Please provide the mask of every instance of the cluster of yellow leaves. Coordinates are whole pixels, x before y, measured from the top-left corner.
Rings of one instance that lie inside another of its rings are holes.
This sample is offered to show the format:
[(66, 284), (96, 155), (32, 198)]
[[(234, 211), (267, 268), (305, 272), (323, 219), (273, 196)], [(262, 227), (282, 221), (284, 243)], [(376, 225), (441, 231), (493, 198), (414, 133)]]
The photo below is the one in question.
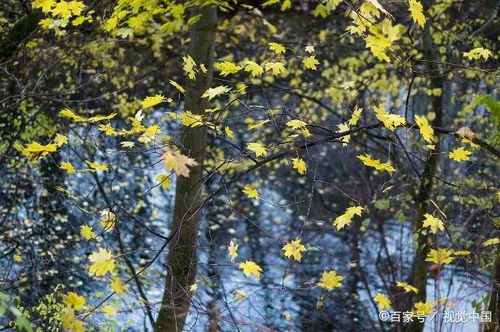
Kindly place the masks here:
[(297, 119), (293, 119), (293, 120), (288, 121), (286, 125), (291, 128), (295, 130), (298, 129), (300, 129), (302, 133), (305, 137), (308, 137), (312, 135), (306, 127), (307, 125), (308, 124), (303, 121)]
[(298, 173), (302, 175), (306, 173), (307, 169), (307, 166), (304, 160), (300, 158), (292, 158), (293, 168), (297, 170)]
[(239, 263), (239, 268), (243, 270), (244, 273), (247, 278), (252, 274), (259, 278), (262, 271), (262, 268), (253, 261), (246, 260), (244, 263)]
[(480, 47), (478, 48), (472, 49), (471, 51), (463, 53), (464, 57), (468, 58), (470, 60), (479, 60), (482, 56), (486, 61), (489, 57), (493, 56), (492, 55), (491, 51), (482, 47)]
[(259, 143), (255, 143), (248, 143), (247, 146), (248, 149), (256, 154), (257, 157), (266, 155), (266, 148)]
[(202, 126), (203, 124), (202, 115), (195, 114), (190, 111), (186, 111), (181, 113), (178, 117), (180, 118), (182, 124), (188, 127), (193, 127), (191, 128)]
[(384, 163), (377, 159), (372, 158), (371, 156), (365, 153), (365, 155), (364, 156), (360, 155), (356, 157), (362, 161), (364, 165), (375, 168), (376, 169), (381, 171), (394, 172), (395, 170), (388, 161)]
[(429, 143), (433, 143), (435, 140), (434, 134), (434, 130), (430, 125), (426, 117), (424, 116), (420, 116), (416, 115), (415, 118), (416, 123), (418, 126), (421, 134), (425, 141)]
[(296, 260), (300, 262), (302, 257), (302, 252), (307, 251), (306, 247), (301, 243), (301, 239), (299, 237), (298, 239), (288, 242), (284, 245), (282, 249), (284, 252), (284, 256), (287, 258), (293, 257)]
[(377, 293), (373, 299), (378, 305), (380, 310), (387, 308), (387, 309), (391, 307), (391, 302), (384, 294), (378, 293)]
[(164, 161), (165, 168), (167, 172), (172, 171), (172, 170), (176, 172), (178, 176), (190, 177), (189, 176), (190, 171), (189, 166), (195, 166), (199, 164), (195, 160), (191, 158), (186, 156), (180, 152), (166, 148), (164, 153), (162, 157)]
[(391, 22), (387, 17), (383, 21), (375, 25), (370, 26), (369, 30), (370, 34), (365, 37), (366, 47), (369, 48), (373, 55), (379, 59), (385, 61), (390, 62), (390, 59), (387, 54), (388, 51), (391, 47), (393, 42), (397, 41), (401, 36), (404, 30), (403, 26), (398, 24), (398, 25), (393, 26)]
[(458, 162), (462, 161), (466, 161), (470, 160), (469, 155), (473, 153), (472, 152), (468, 150), (467, 151), (464, 147), (460, 147), (453, 150), (453, 151), (448, 154), (449, 158), (450, 158)]
[(342, 286), (340, 282), (345, 278), (336, 274), (336, 271), (332, 270), (329, 271), (324, 271), (322, 274), (320, 282), (317, 283), (318, 286), (325, 288), (329, 291), (337, 287), (341, 287)]
[(23, 156), (27, 157), (30, 161), (37, 162), (40, 158), (44, 157), (50, 153), (56, 151), (61, 146), (68, 143), (68, 139), (65, 135), (57, 134), (56, 135), (52, 142), (48, 144), (44, 145), (37, 142), (32, 142), (25, 145), (27, 146), (23, 146), (19, 144), (16, 144), (15, 147), (18, 151), (20, 151)]
[(430, 228), (432, 233), (435, 234), (439, 231), (444, 231), (444, 226), (443, 221), (436, 217), (428, 213), (426, 213), (425, 215), (424, 213), (425, 220), (424, 218), (422, 227), (428, 227)]
[(74, 309), (70, 308), (63, 308), (61, 311), (61, 321), (62, 327), (64, 330), (68, 330), (74, 332), (84, 332), (84, 327), (85, 323), (77, 319), (75, 313)]
[(98, 251), (89, 256), (89, 260), (93, 263), (89, 268), (90, 273), (96, 276), (103, 276), (108, 272), (112, 272), (115, 267), (115, 262), (112, 256), (111, 252), (104, 248), (99, 248)]
[(425, 25), (426, 21), (426, 19), (423, 13), (423, 7), (420, 1), (416, 0), (409, 0), (409, 8), (411, 16), (414, 22), (418, 24), (422, 29)]
[(334, 220), (333, 225), (334, 226), (335, 226), (337, 230), (340, 230), (346, 226), (350, 225), (352, 221), (352, 218), (356, 215), (361, 216), (363, 209), (361, 206), (353, 206), (346, 209), (345, 213), (339, 216)]
[(454, 259), (454, 257), (452, 257), (452, 251), (445, 248), (438, 248), (437, 250), (433, 249), (431, 249), (431, 250), (426, 258), (426, 261), (432, 262), (438, 265), (446, 264), (450, 264)]
[(71, 307), (77, 310), (82, 309), (85, 303), (85, 298), (82, 296), (80, 296), (76, 293), (70, 291), (70, 292), (67, 293), (62, 295), (63, 302), (66, 306)]
[(384, 126), (392, 131), (398, 126), (400, 125), (404, 125), (407, 121), (402, 117), (398, 115), (389, 113), (385, 109), (385, 105), (382, 104), (377, 107), (378, 106), (373, 106), (373, 109), (376, 115), (376, 118), (383, 123)]

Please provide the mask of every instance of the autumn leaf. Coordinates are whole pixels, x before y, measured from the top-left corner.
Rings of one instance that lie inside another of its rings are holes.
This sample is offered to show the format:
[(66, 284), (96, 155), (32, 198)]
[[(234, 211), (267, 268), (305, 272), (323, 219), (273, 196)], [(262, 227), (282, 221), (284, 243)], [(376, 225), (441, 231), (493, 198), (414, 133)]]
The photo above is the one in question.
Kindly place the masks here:
[(454, 259), (455, 258), (451, 256), (452, 252), (449, 250), (445, 248), (438, 248), (437, 250), (433, 249), (432, 248), (425, 260), (439, 265), (446, 264), (450, 264)]
[(252, 274), (259, 278), (262, 271), (262, 268), (254, 262), (252, 261), (248, 261), (248, 260), (244, 262), (246, 263), (240, 263), (239, 268), (243, 270), (244, 273), (247, 278)]
[(216, 87), (207, 89), (202, 96), (202, 98), (207, 98), (210, 100), (218, 96), (226, 93), (230, 91), (231, 89), (226, 86), (218, 86)]
[(301, 243), (301, 239), (299, 238), (297, 239), (286, 243), (286, 244), (282, 249), (284, 252), (284, 256), (287, 258), (293, 257), (296, 260), (300, 262), (302, 257), (302, 252), (307, 251), (306, 247)]
[(258, 199), (260, 197), (258, 191), (254, 188), (250, 186), (245, 186), (242, 192), (246, 194), (248, 198), (254, 199)]
[(90, 240), (96, 238), (96, 234), (93, 231), (92, 227), (87, 225), (84, 225), (80, 226), (80, 235), (86, 240)]
[(245, 71), (250, 73), (252, 77), (260, 76), (263, 72), (264, 70), (260, 65), (253, 61), (245, 61), (244, 64), (245, 65), (244, 69)]
[(297, 170), (298, 173), (302, 175), (306, 173), (307, 167), (307, 166), (304, 160), (300, 158), (292, 158), (293, 168)]
[(286, 70), (282, 62), (269, 62), (264, 65), (266, 71), (272, 71), (272, 74), (276, 76), (285, 72)]
[(156, 95), (154, 96), (149, 96), (147, 97), (141, 102), (143, 110), (144, 109), (149, 108), (161, 103), (165, 101), (165, 97), (161, 95)]
[(195, 73), (196, 65), (196, 64), (193, 58), (189, 55), (183, 57), (183, 63), (184, 61), (183, 69), (186, 74), (189, 78), (189, 79), (194, 80), (196, 76), (196, 71)]
[(443, 221), (439, 219), (428, 213), (426, 213), (425, 215), (424, 213), (424, 218), (422, 227), (428, 227), (431, 229), (431, 233), (435, 234), (439, 231), (437, 230), (444, 231), (444, 228)]
[(402, 125), (406, 123), (406, 120), (402, 117), (398, 115), (389, 113), (384, 109), (384, 105), (382, 104), (378, 106), (372, 106), (378, 120), (382, 122), (386, 128), (390, 129), (392, 132), (398, 126)]
[(415, 115), (415, 119), (416, 123), (418, 126), (421, 134), (425, 141), (432, 143), (435, 141), (434, 132), (434, 130), (430, 125), (426, 117), (425, 116), (421, 116)]
[(336, 274), (336, 271), (332, 270), (329, 271), (324, 271), (322, 274), (320, 282), (317, 283), (318, 286), (325, 288), (329, 291), (337, 287), (341, 287), (341, 281), (345, 278)]
[(426, 316), (432, 313), (433, 303), (431, 302), (425, 301), (427, 302), (420, 302), (422, 301), (415, 303), (414, 308), (415, 306), (414, 315), (419, 316)]
[(383, 310), (384, 308), (388, 308), (387, 309), (391, 307), (391, 302), (384, 294), (378, 293), (377, 293), (373, 299), (378, 305), (379, 306), (379, 310)]
[(471, 51), (463, 53), (464, 57), (468, 58), (470, 60), (478, 60), (482, 57), (486, 60), (490, 57), (492, 56), (492, 52), (489, 50), (482, 47), (480, 47), (478, 48), (472, 49)]
[(247, 146), (248, 149), (256, 154), (257, 157), (266, 155), (266, 148), (259, 143), (248, 143)]
[(116, 222), (116, 217), (114, 213), (110, 211), (106, 210), (101, 212), (101, 218), (100, 223), (102, 227), (104, 227), (106, 232), (109, 232), (113, 230), (115, 226)]
[(228, 252), (229, 258), (230, 256), (230, 260), (233, 264), (235, 259), (238, 255), (237, 251), (239, 246), (236, 244), (231, 240), (228, 246), (227, 245)]
[(112, 306), (111, 305), (107, 305), (103, 307), (103, 311), (108, 317), (112, 317), (116, 315), (117, 313), (116, 309)]
[(99, 163), (93, 162), (87, 160), (85, 161), (93, 170), (98, 171), (107, 171), (110, 169), (105, 165), (103, 165)]
[(470, 160), (469, 155), (473, 153), (472, 152), (463, 148), (464, 147), (460, 147), (453, 150), (453, 151), (448, 154), (449, 158), (454, 160), (458, 162)]
[(366, 154), (364, 156), (360, 155), (356, 157), (361, 160), (363, 164), (367, 166), (372, 167), (378, 170), (390, 172), (390, 173), (395, 171), (395, 170), (388, 161), (384, 163), (377, 159), (372, 158), (370, 155)]
[(63, 301), (63, 302), (66, 306), (74, 308), (76, 310), (82, 309), (85, 303), (85, 299), (83, 296), (79, 296), (77, 293), (73, 292), (70, 291), (65, 294), (62, 295)]
[(111, 254), (107, 249), (100, 247), (98, 251), (89, 256), (89, 260), (93, 263), (89, 268), (90, 273), (96, 276), (103, 276), (108, 272), (112, 272), (115, 266), (115, 262)]
[(356, 215), (361, 216), (363, 208), (360, 206), (353, 206), (346, 209), (345, 213), (339, 216), (334, 220), (333, 225), (334, 226), (335, 226), (337, 230), (340, 230), (346, 226), (350, 225), (351, 221), (352, 223), (352, 218)]
[(171, 80), (169, 80), (169, 83), (173, 86), (179, 91), (184, 94), (185, 93), (185, 89), (175, 81)]
[(293, 120), (288, 121), (286, 125), (289, 127), (291, 127), (293, 129), (299, 129), (304, 128), (307, 124), (303, 121), (297, 119), (293, 119)]
[(426, 19), (423, 13), (423, 7), (420, 1), (416, 0), (409, 0), (409, 8), (413, 21), (419, 25), (422, 29), (425, 25), (426, 21)]
[(185, 126), (193, 128), (198, 127), (203, 125), (203, 119), (202, 115), (195, 114), (190, 111), (186, 111), (179, 115), (181, 122), (184, 126)]
[(418, 293), (418, 289), (415, 287), (404, 282), (398, 281), (396, 282), (396, 286), (403, 288), (405, 291), (406, 292), (414, 292), (416, 294)]
[(270, 42), (268, 45), (270, 50), (272, 50), (275, 54), (279, 55), (285, 53), (286, 51), (285, 47), (282, 45), (278, 43), (274, 42)]
[(221, 63), (216, 63), (215, 62), (214, 67), (220, 71), (222, 76), (227, 76), (227, 75), (236, 73), (242, 69), (242, 67), (234, 63), (229, 61), (226, 61)]
[(64, 170), (68, 173), (74, 173), (76, 172), (74, 167), (73, 166), (70, 162), (62, 162), (59, 168)]
[(162, 157), (163, 158), (166, 171), (168, 172), (173, 170), (180, 176), (189, 177), (190, 170), (188, 166), (195, 166), (199, 164), (193, 159), (184, 155), (180, 152), (166, 148), (164, 153)]
[(114, 292), (120, 295), (126, 295), (127, 287), (127, 286), (119, 277), (115, 277), (110, 283), (110, 285)]
[(484, 241), (482, 245), (486, 247), (487, 246), (488, 246), (500, 243), (500, 238), (493, 238), (489, 239), (485, 241)]
[(319, 62), (315, 57), (314, 55), (306, 57), (301, 61), (306, 69), (317, 70), (317, 66), (319, 63)]

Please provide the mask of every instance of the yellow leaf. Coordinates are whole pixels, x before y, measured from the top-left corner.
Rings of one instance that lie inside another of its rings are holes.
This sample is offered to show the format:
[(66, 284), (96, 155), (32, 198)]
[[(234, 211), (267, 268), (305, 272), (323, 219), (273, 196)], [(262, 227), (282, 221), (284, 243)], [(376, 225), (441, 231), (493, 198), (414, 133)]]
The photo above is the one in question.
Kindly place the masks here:
[(266, 153), (266, 148), (259, 143), (248, 143), (247, 146), (248, 149), (255, 153), (257, 157), (262, 156), (264, 156)]
[(72, 164), (68, 162), (62, 162), (59, 168), (64, 170), (68, 173), (75, 173), (75, 170)]
[(378, 293), (377, 293), (373, 299), (378, 305), (380, 310), (381, 310), (385, 308), (390, 308), (391, 306), (391, 302), (384, 294)]
[(432, 248), (426, 259), (426, 261), (432, 262), (439, 265), (446, 264), (450, 264), (454, 259), (455, 258), (451, 256), (451, 251), (445, 248), (438, 248), (437, 250), (433, 249)]
[(116, 315), (117, 311), (116, 310), (113, 306), (107, 305), (103, 307), (103, 311), (108, 317), (112, 317)]
[(464, 147), (460, 147), (453, 150), (453, 151), (448, 154), (449, 158), (450, 158), (458, 162), (470, 160), (469, 155), (473, 153), (472, 152), (463, 148)]
[(375, 159), (370, 156), (371, 155), (365, 154), (364, 156), (360, 155), (356, 157), (361, 160), (363, 164), (367, 166), (372, 167), (378, 170), (390, 172), (394, 172), (395, 170), (391, 165), (389, 162), (382, 163), (379, 159)]
[(103, 248), (99, 248), (98, 252), (94, 252), (93, 254), (89, 256), (89, 260), (93, 263), (89, 268), (90, 273), (96, 276), (100, 276), (104, 275), (108, 272), (112, 272), (115, 266), (115, 262), (111, 254), (107, 249)]
[(361, 206), (354, 206), (346, 209), (346, 211), (341, 215), (336, 218), (333, 223), (333, 226), (335, 226), (337, 230), (340, 230), (346, 226), (350, 225), (352, 221), (352, 218), (356, 215), (361, 216), (363, 209)]
[(319, 283), (316, 284), (319, 286), (325, 288), (329, 291), (337, 287), (341, 287), (342, 286), (340, 282), (345, 278), (342, 276), (338, 276), (334, 270), (329, 270), (331, 271), (324, 271), (322, 274), (321, 279)]
[(247, 296), (245, 292), (240, 290), (236, 290), (234, 294), (235, 299), (238, 301), (243, 301)]
[(482, 47), (480, 47), (478, 48), (472, 49), (471, 51), (463, 53), (464, 57), (468, 58), (470, 60), (479, 60), (482, 56), (486, 61), (489, 57), (493, 56), (492, 55), (491, 51)]
[(156, 179), (161, 184), (162, 188), (167, 189), (170, 187), (170, 177), (169, 175), (161, 174), (157, 176)]
[(92, 227), (87, 225), (83, 225), (81, 226), (80, 227), (80, 235), (86, 240), (90, 240), (95, 238), (96, 236), (96, 235), (93, 231)]
[(383, 123), (385, 127), (393, 131), (397, 126), (402, 125), (406, 123), (406, 120), (402, 117), (398, 115), (389, 113), (384, 109), (384, 105), (382, 104), (377, 107), (378, 106), (373, 106), (373, 109), (375, 112), (377, 119)]
[(55, 144), (59, 147), (63, 145), (68, 143), (68, 138), (66, 136), (59, 134), (58, 133), (54, 139), (54, 144)]
[(202, 115), (193, 114), (191, 111), (185, 111), (178, 117), (181, 119), (181, 123), (185, 126), (195, 128), (193, 127), (198, 127), (203, 125), (203, 119)]
[(424, 214), (425, 218), (423, 222), (423, 226), (421, 227), (427, 227), (431, 228), (431, 233), (436, 234), (438, 230), (443, 231), (444, 231), (444, 226), (442, 220), (439, 219), (428, 213)]
[(253, 199), (257, 199), (260, 197), (258, 191), (252, 187), (250, 186), (245, 186), (245, 188), (241, 191), (246, 194), (248, 198)]
[(302, 257), (302, 252), (307, 251), (307, 250), (305, 246), (301, 244), (301, 240), (302, 239), (298, 238), (297, 239), (290, 242), (287, 242), (285, 246), (284, 245), (282, 249), (284, 252), (284, 256), (287, 258), (293, 257), (296, 260), (300, 262)]
[(114, 292), (120, 295), (126, 295), (127, 287), (127, 286), (119, 277), (115, 277), (110, 283), (110, 285)]
[(185, 93), (185, 89), (180, 85), (176, 82), (172, 80), (169, 80), (169, 83), (182, 93), (184, 94)]
[(298, 173), (302, 175), (306, 173), (307, 167), (305, 161), (300, 158), (292, 158), (293, 166), (293, 168), (297, 170)]
[(361, 118), (362, 108), (356, 106), (355, 110), (354, 110), (350, 119), (348, 122), (349, 126), (356, 126), (360, 119)]
[(426, 142), (432, 143), (435, 141), (434, 132), (433, 128), (430, 125), (426, 117), (425, 116), (421, 116), (415, 115), (415, 120), (423, 137)]
[(61, 310), (61, 314), (60, 315), (61, 319), (61, 323), (63, 330), (67, 330), (73, 332), (84, 332), (84, 328), (85, 323), (81, 321), (76, 318), (74, 310), (72, 308), (66, 307)]
[(252, 274), (259, 278), (262, 271), (262, 268), (254, 262), (252, 261), (248, 261), (248, 260), (244, 262), (246, 263), (241, 263), (239, 264), (239, 268), (243, 270), (244, 273), (247, 278)]
[(236, 244), (231, 240), (227, 248), (228, 248), (228, 254), (230, 258), (230, 260), (233, 264), (235, 259), (238, 255), (237, 251), (239, 246)]
[(493, 238), (489, 239), (485, 241), (484, 241), (482, 245), (486, 247), (487, 246), (488, 246), (500, 243), (500, 238)]
[(109, 232), (113, 230), (115, 226), (116, 222), (116, 217), (114, 213), (106, 210), (101, 212), (101, 218), (100, 225), (104, 227), (106, 232)]
[(108, 167), (99, 163), (91, 162), (87, 160), (85, 162), (93, 169), (97, 171), (108, 171), (109, 169)]
[(186, 73), (191, 80), (194, 80), (196, 76), (195, 70), (196, 66), (196, 64), (193, 58), (189, 55), (183, 57), (184, 64), (183, 67), (184, 72)]
[(207, 98), (207, 96), (209, 100), (211, 100), (217, 96), (224, 94), (230, 91), (231, 89), (225, 86), (218, 86), (216, 87), (207, 89), (202, 96), (202, 98)]
[(142, 103), (142, 108), (144, 109), (152, 107), (165, 101), (165, 97), (159, 94), (154, 96), (149, 96), (144, 99), (141, 103)]
[(406, 292), (414, 292), (416, 294), (418, 293), (418, 289), (415, 287), (404, 282), (398, 281), (396, 282), (396, 286), (403, 288), (405, 291)]
[(229, 138), (233, 139), (235, 138), (235, 134), (234, 133), (229, 127), (225, 127), (224, 130), (226, 134)]
[(314, 53), (315, 51), (314, 47), (315, 46), (309, 45), (305, 47), (305, 52), (310, 53)]
[(278, 43), (273, 42), (269, 42), (271, 43), (268, 43), (269, 49), (271, 50), (278, 55), (282, 54), (286, 52), (286, 50), (284, 46)]
[(83, 296), (79, 296), (77, 293), (71, 292), (66, 292), (68, 293), (62, 295), (63, 301), (64, 304), (77, 310), (81, 309), (84, 305), (85, 303), (85, 299)]
[(198, 288), (198, 285), (195, 283), (193, 284), (189, 287), (189, 291), (191, 292), (195, 292)]
[(293, 120), (288, 121), (286, 125), (289, 127), (291, 127), (293, 129), (297, 129), (304, 128), (307, 124), (301, 120), (295, 119)]
[(419, 302), (415, 303), (415, 306), (414, 315), (419, 316), (426, 316), (432, 313), (433, 303), (431, 302), (425, 301), (427, 302)]
[(195, 166), (199, 164), (193, 159), (184, 155), (180, 151), (176, 151), (166, 148), (165, 152), (162, 157), (164, 161), (166, 172), (172, 171), (172, 170), (176, 172), (178, 176), (189, 177), (190, 170), (187, 166)]
[(314, 55), (306, 57), (301, 61), (306, 69), (317, 70), (317, 66), (319, 63), (319, 62), (315, 57)]
[(409, 8), (413, 21), (423, 28), (425, 26), (426, 20), (426, 19), (423, 13), (423, 7), (419, 0), (409, 0)]
[(226, 61), (221, 63), (216, 63), (215, 62), (214, 67), (220, 71), (222, 76), (227, 76), (227, 75), (236, 73), (242, 69), (242, 67), (234, 63), (229, 61)]
[(286, 70), (282, 62), (269, 62), (265, 64), (265, 70), (267, 71), (271, 70), (273, 74), (275, 76), (285, 72)]
[(263, 72), (264, 70), (260, 65), (252, 61), (245, 61), (244, 64), (245, 65), (244, 69), (245, 71), (250, 73), (252, 77), (260, 76)]

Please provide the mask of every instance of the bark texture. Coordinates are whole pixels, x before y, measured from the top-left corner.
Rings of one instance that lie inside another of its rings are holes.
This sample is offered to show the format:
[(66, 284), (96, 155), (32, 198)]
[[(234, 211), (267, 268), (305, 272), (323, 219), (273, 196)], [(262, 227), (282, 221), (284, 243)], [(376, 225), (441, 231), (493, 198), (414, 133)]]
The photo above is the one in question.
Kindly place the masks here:
[[(182, 331), (189, 310), (191, 299), (189, 286), (194, 283), (196, 272), (196, 246), (199, 217), (199, 211), (195, 211), (200, 199), (202, 176), (202, 166), (205, 153), (206, 128), (203, 126), (194, 128), (184, 127), (181, 137), (180, 144), (183, 153), (193, 158), (198, 162), (198, 166), (191, 168), (190, 177), (178, 177), (177, 181), (172, 230), (176, 232), (169, 245), (169, 254), (166, 274), (167, 274), (161, 308), (155, 326), (155, 331), (159, 332)], [(201, 15), (199, 21), (191, 27), (189, 53), (198, 66), (203, 63), (209, 72), (205, 74), (198, 72), (194, 81), (190, 79), (186, 86), (185, 109), (195, 114), (203, 114), (208, 105), (207, 99), (200, 96), (211, 86), (216, 24), (216, 7), (203, 7), (198, 9), (196, 14)]]

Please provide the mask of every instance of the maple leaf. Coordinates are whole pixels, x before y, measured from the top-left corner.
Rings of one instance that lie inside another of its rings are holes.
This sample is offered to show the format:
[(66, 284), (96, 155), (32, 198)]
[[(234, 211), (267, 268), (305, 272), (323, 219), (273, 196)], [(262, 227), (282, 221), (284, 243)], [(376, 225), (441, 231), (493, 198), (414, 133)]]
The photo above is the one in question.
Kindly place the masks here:
[(287, 244), (281, 248), (284, 252), (284, 256), (287, 258), (293, 257), (296, 260), (300, 262), (302, 257), (302, 252), (307, 251), (306, 247), (305, 246), (301, 244), (301, 240), (302, 239), (298, 238), (297, 239), (286, 243)]
[(446, 264), (450, 264), (454, 259), (455, 258), (451, 256), (451, 251), (445, 248), (438, 248), (437, 250), (433, 249), (432, 248), (425, 260), (439, 265)]
[(207, 98), (207, 96), (209, 100), (211, 100), (217, 96), (224, 94), (230, 91), (231, 90), (229, 87), (223, 86), (218, 86), (216, 87), (207, 89), (202, 96), (202, 98)]
[(356, 215), (361, 216), (363, 208), (360, 206), (354, 206), (346, 209), (346, 211), (341, 215), (336, 218), (333, 223), (333, 226), (335, 226), (337, 230), (340, 230), (346, 226), (350, 225), (351, 221), (352, 223), (352, 218)]
[(414, 292), (416, 294), (418, 293), (418, 289), (415, 287), (404, 282), (398, 281), (396, 283), (397, 288), (398, 287), (404, 288), (405, 292)]
[(202, 115), (194, 114), (190, 111), (185, 111), (178, 117), (181, 119), (181, 123), (185, 126), (195, 128), (193, 127), (198, 127), (203, 125), (203, 123), (202, 119), (203, 119)]
[(244, 273), (247, 278), (252, 274), (259, 278), (262, 271), (262, 268), (258, 265), (255, 262), (246, 260), (245, 263), (241, 263), (239, 264), (239, 268), (243, 270)]
[(116, 222), (116, 217), (114, 213), (110, 211), (106, 210), (101, 212), (101, 218), (100, 225), (104, 227), (106, 232), (109, 232), (113, 230), (115, 226)]
[(108, 167), (99, 163), (97, 163), (86, 160), (85, 162), (94, 170), (97, 171), (108, 171), (109, 169)]
[(286, 52), (286, 48), (282, 45), (278, 43), (274, 42), (270, 42), (269, 44), (268, 42), (269, 49), (271, 50), (278, 55), (282, 54)]
[(64, 19), (69, 19), (70, 17), (80, 15), (83, 10), (85, 6), (82, 2), (73, 0), (74, 1), (66, 1), (62, 0), (62, 1), (57, 2), (51, 12), (54, 16), (59, 16)]
[(369, 155), (365, 153), (365, 155), (364, 156), (360, 155), (356, 157), (361, 160), (363, 164), (367, 166), (372, 167), (378, 170), (390, 172), (394, 172), (395, 170), (391, 165), (389, 162), (382, 163), (379, 159), (375, 159), (373, 158)]
[(479, 60), (482, 56), (486, 61), (489, 57), (493, 56), (492, 55), (491, 51), (482, 47), (480, 47), (478, 48), (472, 49), (471, 51), (463, 53), (464, 57), (468, 58), (470, 60)]
[(413, 21), (419, 25), (422, 29), (425, 25), (426, 21), (426, 19), (423, 13), (423, 7), (419, 0), (409, 0), (409, 10), (411, 14)]
[(266, 148), (259, 143), (248, 143), (247, 146), (248, 149), (255, 153), (257, 157), (262, 156), (264, 156), (266, 153)]
[(378, 293), (377, 293), (373, 299), (378, 305), (380, 310), (381, 310), (385, 308), (390, 308), (391, 306), (391, 302), (384, 294)]
[(307, 166), (304, 160), (300, 158), (292, 158), (293, 166), (293, 168), (297, 170), (298, 173), (302, 175), (306, 173), (307, 167)]
[(378, 106), (373, 106), (373, 109), (376, 115), (377, 119), (383, 123), (385, 127), (393, 131), (397, 126), (402, 125), (406, 123), (406, 120), (402, 117), (398, 115), (389, 113), (384, 109), (384, 105), (382, 104), (377, 107)]
[(365, 39), (366, 45), (370, 50), (374, 56), (380, 59), (385, 61), (390, 62), (390, 58), (388, 57), (386, 53), (392, 45), (392, 43), (400, 38), (402, 34), (404, 27), (401, 25), (392, 26), (390, 19), (385, 18), (384, 20), (376, 25), (372, 25), (369, 29), (370, 33)]
[(241, 191), (244, 192), (247, 196), (248, 198), (253, 199), (257, 199), (260, 197), (258, 191), (254, 188), (250, 186), (245, 186), (243, 190)]
[(305, 47), (305, 52), (310, 53), (314, 53), (315, 51), (314, 47), (315, 46), (309, 45)]
[(157, 181), (161, 184), (162, 188), (167, 189), (170, 187), (170, 176), (165, 174), (159, 174), (156, 178)]
[(235, 134), (234, 133), (229, 127), (225, 127), (224, 130), (224, 131), (229, 138), (233, 139), (235, 138)]
[(82, 308), (83, 307), (85, 303), (85, 299), (83, 296), (79, 296), (77, 293), (73, 292), (70, 291), (65, 294), (62, 295), (63, 301), (64, 304), (77, 310)]
[(425, 218), (423, 222), (423, 226), (421, 227), (427, 227), (431, 228), (431, 233), (436, 234), (438, 230), (443, 231), (444, 231), (444, 226), (442, 220), (439, 219), (428, 213), (427, 213), (423, 215)]
[(66, 136), (59, 134), (57, 134), (53, 142), (59, 147), (63, 145), (68, 143), (68, 138)]
[(198, 288), (198, 285), (195, 283), (193, 284), (189, 287), (189, 291), (191, 292), (195, 292)]
[(62, 162), (59, 168), (64, 170), (68, 173), (74, 173), (76, 172), (73, 166), (70, 162)]
[(288, 121), (286, 125), (289, 127), (291, 127), (293, 129), (298, 129), (303, 128), (307, 125), (306, 123), (302, 121), (297, 119), (293, 119), (293, 120)]
[(110, 283), (110, 285), (114, 292), (120, 295), (126, 295), (127, 287), (127, 286), (119, 277), (115, 277)]
[(221, 63), (216, 63), (215, 62), (214, 67), (220, 71), (222, 76), (227, 76), (227, 75), (236, 73), (242, 69), (242, 67), (232, 62), (228, 61), (225, 61)]
[(267, 71), (271, 70), (273, 75), (275, 75), (275, 76), (285, 72), (286, 70), (282, 62), (269, 62), (265, 64), (265, 70)]
[(359, 121), (361, 118), (361, 114), (363, 110), (362, 108), (356, 106), (349, 121), (348, 122), (349, 126), (356, 126)]
[(251, 61), (245, 61), (244, 64), (245, 65), (244, 69), (245, 71), (250, 73), (252, 77), (260, 76), (263, 72), (264, 70), (260, 65), (255, 62)]
[(107, 249), (100, 247), (98, 251), (89, 256), (89, 260), (93, 263), (89, 268), (90, 273), (96, 276), (100, 276), (104, 275), (108, 272), (112, 272), (115, 266), (115, 262), (111, 254)]
[(161, 95), (158, 94), (154, 96), (149, 96), (144, 99), (141, 103), (142, 103), (142, 108), (144, 109), (152, 107), (165, 101), (165, 97)]
[(340, 282), (345, 278), (336, 274), (336, 271), (332, 270), (329, 271), (324, 271), (322, 274), (320, 282), (317, 283), (318, 286), (325, 288), (329, 291), (337, 287), (341, 287), (342, 286)]
[(41, 158), (49, 154), (49, 153), (57, 151), (58, 146), (55, 144), (48, 144), (44, 145), (37, 142), (30, 142), (32, 143), (28, 143), (25, 147), (20, 147), (22, 155), (27, 156), (30, 160), (31, 161), (35, 162), (37, 161)]
[(449, 158), (450, 158), (458, 162), (470, 160), (469, 155), (473, 153), (472, 152), (463, 148), (464, 147), (460, 147), (453, 150), (453, 151), (448, 154)]
[(230, 256), (230, 260), (233, 264), (235, 259), (238, 255), (237, 251), (239, 246), (236, 244), (231, 240), (228, 246), (227, 245), (228, 252), (229, 258)]
[(185, 93), (185, 89), (180, 85), (176, 82), (172, 80), (169, 80), (169, 83), (173, 86), (179, 91), (184, 94)]
[(421, 116), (415, 115), (415, 120), (423, 137), (426, 142), (432, 143), (435, 141), (434, 132), (433, 128), (430, 125), (426, 117), (425, 116)]
[(96, 236), (96, 235), (93, 231), (92, 227), (87, 225), (83, 225), (81, 226), (80, 227), (80, 235), (86, 240), (90, 240), (95, 238)]
[(245, 292), (241, 290), (236, 290), (234, 294), (235, 299), (238, 301), (243, 301), (247, 296)]
[(414, 315), (417, 316), (426, 316), (432, 313), (433, 303), (431, 302), (425, 301), (427, 302), (419, 302), (415, 303), (414, 308), (415, 306)]
[(319, 63), (319, 62), (315, 57), (314, 55), (306, 57), (302, 60), (302, 62), (305, 68), (313, 70), (317, 70), (317, 66)]
[(183, 69), (184, 71), (188, 76), (191, 80), (194, 80), (196, 76), (195, 70), (196, 66), (196, 64), (193, 58), (189, 55), (183, 57), (183, 63), (184, 61)]
[(180, 176), (189, 177), (190, 170), (187, 166), (195, 166), (199, 164), (193, 159), (182, 154), (181, 152), (172, 150), (167, 148), (164, 153), (162, 157), (164, 161), (166, 171), (168, 172), (173, 170)]
[(81, 321), (76, 318), (74, 310), (71, 308), (67, 307), (62, 309), (60, 315), (61, 319), (61, 323), (63, 330), (67, 330), (73, 332), (84, 332), (84, 327), (85, 323)]
[(49, 13), (55, 5), (56, 4), (54, 0), (34, 0), (31, 5), (33, 9), (41, 9), (43, 13)]

